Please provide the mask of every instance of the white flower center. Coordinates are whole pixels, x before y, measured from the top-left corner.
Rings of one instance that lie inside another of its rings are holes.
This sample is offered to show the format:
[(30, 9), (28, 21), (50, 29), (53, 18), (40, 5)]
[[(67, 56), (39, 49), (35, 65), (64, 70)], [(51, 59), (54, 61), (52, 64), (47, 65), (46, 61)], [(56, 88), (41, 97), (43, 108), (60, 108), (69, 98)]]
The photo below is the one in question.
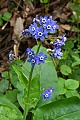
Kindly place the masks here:
[(47, 29), (51, 29), (51, 25), (49, 25), (48, 24)]
[(40, 60), (44, 60), (44, 57), (42, 56), (41, 55)]
[(46, 23), (46, 19), (43, 18), (42, 21), (44, 23)]
[(45, 94), (46, 99), (48, 96), (48, 94)]
[(35, 60), (33, 59), (30, 61), (33, 63), (35, 63)]
[(42, 36), (43, 33), (42, 32), (38, 32), (38, 35), (41, 36)]
[(59, 53), (58, 51), (58, 55), (61, 55), (60, 51)]
[(31, 55), (32, 55), (32, 52), (29, 51), (28, 54)]
[(32, 27), (32, 31), (35, 31), (35, 27)]

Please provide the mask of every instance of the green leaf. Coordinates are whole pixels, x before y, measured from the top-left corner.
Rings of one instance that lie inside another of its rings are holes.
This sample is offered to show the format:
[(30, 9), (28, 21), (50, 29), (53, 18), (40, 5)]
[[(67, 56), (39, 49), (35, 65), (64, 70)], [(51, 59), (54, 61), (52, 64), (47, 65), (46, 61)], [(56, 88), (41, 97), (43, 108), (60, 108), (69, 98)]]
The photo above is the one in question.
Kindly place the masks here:
[(21, 84), (26, 88), (28, 84), (28, 80), (27, 76), (24, 75), (21, 70), (18, 69), (17, 66), (13, 66), (14, 69), (18, 76), (18, 78)]
[[(40, 95), (40, 73), (37, 73), (31, 81), (30, 89), (29, 96), (29, 108), (35, 107), (38, 101), (39, 101)], [(20, 105), (24, 110), (25, 102), (26, 104), (27, 94), (27, 89), (29, 88), (23, 89), (23, 87), (19, 84), (21, 83), (17, 83), (18, 92), (19, 90), (17, 97)]]
[(2, 14), (0, 12), (0, 18), (2, 18)]
[(65, 86), (67, 89), (71, 89), (74, 90), (78, 88), (79, 86), (79, 82), (75, 80), (71, 79), (67, 79), (65, 82)]
[(60, 77), (59, 79), (58, 77), (59, 88), (60, 86), (60, 93), (58, 94), (64, 94), (68, 91), (67, 90), (65, 87), (65, 82), (66, 80)]
[(3, 21), (0, 17), (0, 27), (3, 23)]
[(75, 68), (77, 69), (73, 69), (75, 70), (72, 72), (73, 73), (68, 76), (70, 79), (74, 79), (79, 81), (80, 83), (80, 69), (79, 68)]
[(64, 88), (65, 83), (65, 79), (60, 77), (59, 76), (58, 81), (59, 85)]
[(12, 68), (10, 71), (11, 84), (15, 87), (13, 88), (17, 88), (17, 82), (19, 81), (18, 78), (18, 77), (16, 73)]
[(64, 47), (63, 45), (63, 49), (65, 49), (69, 50), (73, 48), (74, 47), (74, 43), (71, 41), (67, 41), (65, 45)]
[(72, 63), (72, 67), (79, 65), (80, 65), (80, 61), (76, 62), (74, 62)]
[(5, 80), (1, 80), (3, 81), (0, 81), (0, 93), (3, 93), (8, 89), (9, 81)]
[(24, 88), (20, 83), (18, 80), (17, 85), (18, 93), (17, 94), (17, 98), (18, 102), (24, 111), (25, 102), (24, 104), (23, 102), (24, 90)]
[(79, 92), (78, 94), (77, 90), (67, 90), (66, 94), (64, 95), (68, 98), (69, 98), (73, 96), (75, 96), (79, 97)]
[(62, 65), (60, 68), (60, 72), (64, 75), (69, 75), (71, 72), (71, 68), (70, 67), (66, 65)]
[(80, 99), (76, 97), (72, 97), (72, 98), (61, 99), (48, 104), (36, 109), (36, 111), (34, 111), (34, 115), (33, 120), (74, 120), (72, 119), (77, 120), (79, 120), (80, 118)]
[(9, 76), (7, 71), (4, 72), (0, 75), (7, 80), (8, 78), (9, 80)]
[(3, 97), (5, 96), (0, 95), (0, 120), (22, 120), (22, 115), (18, 108), (7, 99)]
[(7, 99), (11, 101), (11, 102), (15, 104), (15, 103), (17, 100), (17, 96), (18, 90), (16, 89), (12, 90), (8, 90), (5, 95)]
[(39, 101), (40, 95), (40, 73), (37, 73), (33, 79), (32, 78), (30, 90), (30, 95), (29, 99), (30, 103), (29, 103), (31, 107), (35, 107), (38, 101)]
[(9, 21), (10, 17), (11, 17), (11, 13), (7, 12), (5, 13), (4, 14), (2, 18), (3, 20), (8, 21)]
[(72, 57), (77, 61), (72, 63), (72, 67), (77, 66), (75, 65), (80, 65), (80, 58), (76, 56), (72, 55)]
[(80, 62), (80, 58), (74, 55), (71, 56), (78, 62)]

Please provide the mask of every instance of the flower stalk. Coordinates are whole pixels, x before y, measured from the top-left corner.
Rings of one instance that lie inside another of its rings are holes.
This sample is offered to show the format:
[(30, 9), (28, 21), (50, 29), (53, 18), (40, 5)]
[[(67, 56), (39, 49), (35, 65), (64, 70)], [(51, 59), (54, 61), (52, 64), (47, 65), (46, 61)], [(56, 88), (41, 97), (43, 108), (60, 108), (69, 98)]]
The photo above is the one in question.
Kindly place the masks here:
[[(26, 119), (29, 109), (29, 96), (31, 84), (32, 74), (33, 74), (34, 66), (32, 66), (31, 69), (29, 76), (28, 91), (27, 94), (27, 102), (26, 100), (27, 103), (25, 105), (23, 117), (23, 120), (27, 120)], [(42, 43), (42, 41), (41, 41), (37, 49), (36, 55), (37, 55), (40, 49), (40, 47)]]

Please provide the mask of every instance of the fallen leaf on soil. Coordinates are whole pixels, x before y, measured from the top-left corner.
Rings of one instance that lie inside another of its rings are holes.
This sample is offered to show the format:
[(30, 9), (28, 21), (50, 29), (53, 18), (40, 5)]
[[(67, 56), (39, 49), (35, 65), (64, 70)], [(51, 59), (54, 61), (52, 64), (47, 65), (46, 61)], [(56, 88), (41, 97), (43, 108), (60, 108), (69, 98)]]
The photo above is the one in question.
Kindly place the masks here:
[(67, 24), (63, 25), (61, 23), (60, 27), (64, 29), (69, 31), (71, 28), (71, 26)]

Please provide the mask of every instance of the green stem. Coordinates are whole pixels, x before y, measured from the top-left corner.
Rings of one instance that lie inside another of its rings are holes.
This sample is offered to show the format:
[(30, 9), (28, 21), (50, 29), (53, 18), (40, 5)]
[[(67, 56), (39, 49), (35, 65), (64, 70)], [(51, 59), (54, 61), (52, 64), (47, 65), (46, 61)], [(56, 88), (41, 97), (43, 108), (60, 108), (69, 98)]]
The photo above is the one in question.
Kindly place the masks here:
[[(26, 100), (27, 104), (25, 104), (24, 112), (23, 116), (23, 120), (26, 120), (26, 117), (28, 113), (29, 109), (29, 96), (31, 84), (32, 74), (33, 74), (34, 66), (32, 66), (31, 69), (29, 77), (28, 89), (27, 94), (27, 102)], [(36, 55), (38, 54), (40, 47), (42, 43), (41, 41), (40, 43), (37, 50)]]

